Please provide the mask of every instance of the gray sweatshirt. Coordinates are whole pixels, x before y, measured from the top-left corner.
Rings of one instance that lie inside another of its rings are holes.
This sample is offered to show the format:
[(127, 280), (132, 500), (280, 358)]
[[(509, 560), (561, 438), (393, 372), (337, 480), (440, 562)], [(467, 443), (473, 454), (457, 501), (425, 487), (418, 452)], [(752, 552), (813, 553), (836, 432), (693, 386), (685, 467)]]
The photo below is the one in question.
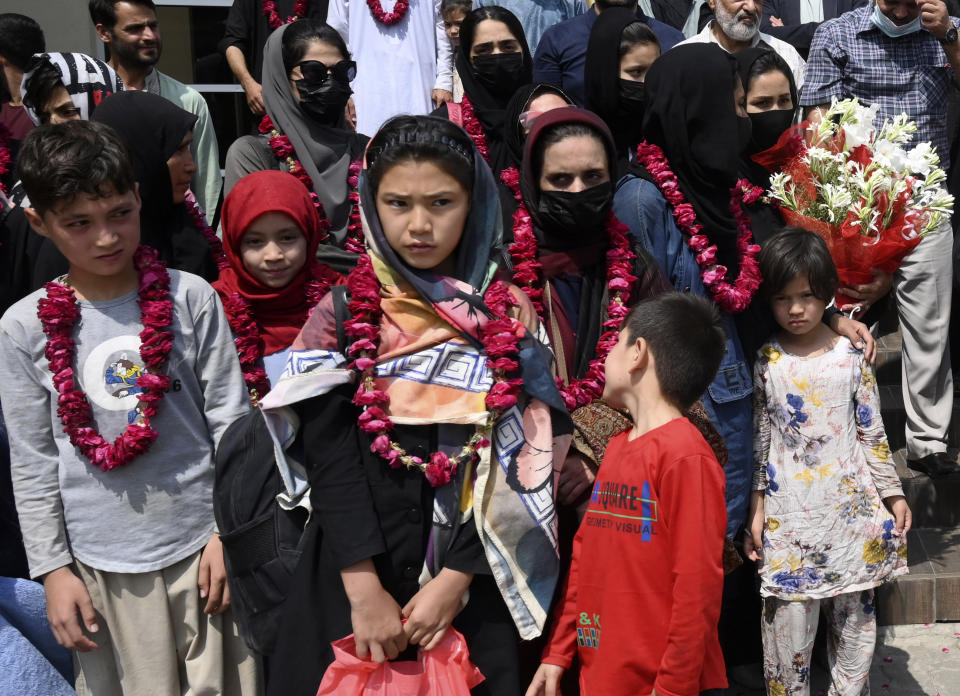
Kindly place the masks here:
[[(69, 443), (57, 411), (57, 397), (44, 351), (46, 339), (37, 315), (37, 301), (46, 294), (42, 288), (12, 306), (0, 319), (0, 400), (9, 433), (13, 488), (31, 573), (34, 578), (77, 560), (94, 568), (111, 572), (136, 573), (162, 569), (193, 554), (208, 542), (214, 530), (212, 499), (214, 449), (225, 429), (251, 407), (229, 327), (216, 293), (206, 282), (191, 274), (170, 270), (174, 344), (164, 369), (172, 384), (150, 424), (160, 435), (147, 452), (126, 465), (104, 473)], [(81, 316), (75, 328), (75, 384), (85, 392), (93, 411), (95, 427), (109, 443), (125, 429), (137, 402), (135, 382), (142, 367), (139, 351), (142, 323), (135, 292), (106, 302), (80, 302)]]

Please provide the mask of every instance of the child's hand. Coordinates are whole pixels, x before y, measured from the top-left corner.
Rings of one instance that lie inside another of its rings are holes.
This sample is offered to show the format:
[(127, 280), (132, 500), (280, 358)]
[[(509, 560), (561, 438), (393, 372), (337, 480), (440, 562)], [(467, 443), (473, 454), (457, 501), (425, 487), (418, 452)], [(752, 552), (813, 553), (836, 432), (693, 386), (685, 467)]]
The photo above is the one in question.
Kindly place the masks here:
[(402, 614), (407, 620), (404, 626), (404, 631), (410, 643), (419, 645), (425, 650), (430, 650), (440, 643), (447, 629), (461, 609), (461, 600), (473, 579), (473, 575), (443, 567), (439, 574), (426, 584), (402, 609)]
[(214, 534), (206, 546), (201, 556), (198, 578), (198, 583), (201, 598), (208, 598), (203, 612), (210, 615), (218, 615), (226, 611), (230, 605), (230, 594), (223, 556), (222, 544), (218, 535)]
[(895, 530), (898, 535), (906, 535), (912, 525), (912, 513), (903, 495), (885, 497), (884, 502), (888, 509), (895, 518)]
[(407, 647), (407, 638), (404, 632), (399, 605), (390, 594), (383, 589), (372, 560), (368, 558), (341, 570), (341, 577), (351, 608), (351, 622), (354, 634), (357, 656), (365, 660), (369, 655), (374, 662), (381, 663), (388, 659), (393, 659)]
[(765, 504), (763, 491), (753, 491), (751, 495), (751, 504), (744, 536), (744, 552), (748, 559), (755, 561), (761, 561), (763, 543), (762, 538), (765, 521)]
[(564, 672), (564, 668), (554, 665), (542, 663), (535, 674), (526, 692), (525, 696), (560, 696), (559, 684)]
[(366, 659), (368, 654), (373, 661), (379, 663), (395, 658), (406, 648), (408, 643), (401, 617), (401, 611), (399, 605), (387, 591), (380, 587), (351, 599), (351, 621), (354, 633), (357, 655), (361, 659)]
[(95, 633), (99, 630), (91, 598), (83, 581), (73, 573), (69, 566), (64, 566), (47, 574), (43, 581), (46, 596), (47, 616), (55, 638), (60, 645), (68, 649), (85, 652), (97, 649), (97, 644), (84, 635), (78, 618), (79, 614), (88, 632)]
[(573, 505), (594, 483), (597, 473), (591, 462), (580, 453), (572, 453), (567, 456), (561, 469), (557, 495), (557, 500), (563, 505)]

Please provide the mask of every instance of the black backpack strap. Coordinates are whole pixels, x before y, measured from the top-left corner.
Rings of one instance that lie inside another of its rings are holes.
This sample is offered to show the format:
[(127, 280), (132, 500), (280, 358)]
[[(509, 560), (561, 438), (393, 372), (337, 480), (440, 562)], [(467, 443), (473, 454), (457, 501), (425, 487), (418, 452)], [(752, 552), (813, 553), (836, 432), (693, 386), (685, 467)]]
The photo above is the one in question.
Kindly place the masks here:
[(345, 322), (351, 318), (348, 306), (348, 289), (346, 285), (335, 285), (330, 289), (333, 296), (334, 311), (335, 315), (338, 349), (340, 353), (346, 356), (348, 345), (344, 327)]

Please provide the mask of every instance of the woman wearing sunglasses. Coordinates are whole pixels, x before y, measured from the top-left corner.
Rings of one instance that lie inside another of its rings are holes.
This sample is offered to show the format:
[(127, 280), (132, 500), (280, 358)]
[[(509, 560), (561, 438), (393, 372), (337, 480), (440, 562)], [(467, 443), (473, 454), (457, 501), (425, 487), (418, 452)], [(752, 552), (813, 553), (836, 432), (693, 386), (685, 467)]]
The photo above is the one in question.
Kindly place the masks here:
[(292, 172), (317, 196), (321, 205), (317, 212), (330, 223), (331, 243), (356, 251), (362, 248), (358, 230), (353, 229), (348, 237), (348, 227), (353, 209), (350, 194), (354, 187), (347, 181), (355, 179), (357, 167), (369, 138), (350, 130), (345, 119), (345, 108), (352, 92), (350, 84), (356, 74), (356, 67), (341, 36), (327, 24), (308, 18), (276, 29), (265, 44), (262, 78), (263, 99), (267, 116), (260, 125), (260, 135), (248, 135), (237, 140), (227, 152), (224, 195), (228, 194), (239, 179), (252, 172), (271, 169)]

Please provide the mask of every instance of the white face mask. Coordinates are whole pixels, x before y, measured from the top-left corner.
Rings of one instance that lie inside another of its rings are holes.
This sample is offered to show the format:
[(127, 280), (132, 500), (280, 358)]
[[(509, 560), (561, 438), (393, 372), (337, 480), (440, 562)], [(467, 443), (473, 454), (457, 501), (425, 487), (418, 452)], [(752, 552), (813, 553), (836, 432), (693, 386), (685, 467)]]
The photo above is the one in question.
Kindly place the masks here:
[(910, 22), (903, 25), (897, 25), (891, 19), (881, 12), (878, 6), (874, 3), (874, 10), (871, 19), (874, 25), (890, 38), (897, 38), (905, 36), (918, 31), (922, 28), (921, 23), (921, 18), (919, 15)]

